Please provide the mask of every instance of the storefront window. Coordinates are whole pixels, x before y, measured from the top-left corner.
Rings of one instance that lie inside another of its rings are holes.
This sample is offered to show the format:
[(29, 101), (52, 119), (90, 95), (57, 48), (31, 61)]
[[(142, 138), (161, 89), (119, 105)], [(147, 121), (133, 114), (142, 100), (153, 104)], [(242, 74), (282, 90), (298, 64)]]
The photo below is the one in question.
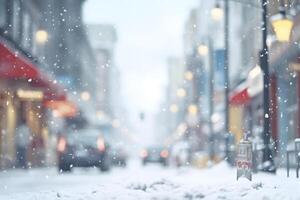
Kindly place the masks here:
[(7, 0), (0, 0), (0, 28), (4, 28), (6, 25), (7, 20), (6, 17), (7, 19), (6, 15), (7, 16), (6, 1)]
[(21, 17), (20, 15), (21, 5), (19, 0), (15, 0), (17, 1), (14, 1), (13, 6), (13, 38), (17, 40), (19, 39), (20, 33), (20, 23)]
[(297, 135), (297, 113), (297, 105), (296, 86), (296, 79), (293, 77), (291, 77), (289, 81), (289, 85), (288, 90), (289, 90), (288, 97), (286, 100), (287, 105), (288, 105), (287, 109), (288, 123), (288, 140), (293, 141), (294, 139)]
[(26, 12), (24, 12), (22, 27), (23, 26), (22, 30), (23, 28), (22, 44), (22, 45), (25, 49), (29, 49), (30, 47), (31, 39), (30, 28), (31, 30), (30, 23), (30, 15)]
[(35, 39), (35, 35), (38, 29), (36, 24), (34, 23), (32, 23), (31, 36), (32, 40), (31, 41), (32, 52), (30, 52), (34, 55), (38, 54), (37, 53), (37, 44)]

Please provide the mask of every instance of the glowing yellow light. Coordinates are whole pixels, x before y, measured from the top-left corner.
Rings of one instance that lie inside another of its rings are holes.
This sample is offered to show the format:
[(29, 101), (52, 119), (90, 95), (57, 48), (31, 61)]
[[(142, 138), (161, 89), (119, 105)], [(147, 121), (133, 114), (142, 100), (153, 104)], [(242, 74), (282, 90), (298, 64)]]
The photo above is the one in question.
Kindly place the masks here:
[(88, 101), (90, 98), (90, 93), (86, 91), (85, 91), (81, 93), (81, 99), (84, 101)]
[(208, 47), (206, 45), (202, 44), (200, 46), (199, 44), (198, 51), (199, 55), (204, 56), (206, 56), (208, 53)]
[(186, 90), (182, 88), (179, 88), (177, 91), (177, 96), (182, 98), (183, 97), (187, 96), (186, 95)]
[(217, 4), (216, 5), (211, 11), (211, 15), (213, 20), (218, 21), (220, 21), (223, 17), (223, 9), (219, 6), (221, 5)]
[(193, 79), (193, 73), (190, 71), (186, 71), (185, 74), (185, 79), (190, 81), (191, 80)]
[(173, 113), (177, 113), (179, 109), (177, 105), (176, 104), (172, 104), (170, 107), (170, 111)]
[(33, 100), (42, 100), (43, 98), (43, 92), (41, 91), (28, 90), (18, 89), (17, 91), (17, 95), (19, 98)]
[(272, 17), (271, 20), (272, 25), (278, 41), (283, 42), (288, 42), (290, 39), (291, 32), (293, 27), (293, 21), (292, 21), (290, 16), (287, 16), (285, 11), (282, 7), (280, 11), (280, 12)]
[(194, 104), (192, 104), (188, 106), (188, 110), (189, 114), (194, 115), (196, 115), (198, 111), (198, 109), (196, 105)]
[(288, 42), (290, 38), (291, 31), (293, 26), (293, 24), (292, 20), (286, 19), (282, 19), (280, 20), (276, 20), (272, 22), (273, 27), (276, 34), (277, 40), (281, 42)]
[(43, 43), (47, 42), (48, 38), (48, 33), (44, 30), (38, 30), (36, 33), (35, 38), (37, 42), (37, 43), (41, 44), (45, 44)]

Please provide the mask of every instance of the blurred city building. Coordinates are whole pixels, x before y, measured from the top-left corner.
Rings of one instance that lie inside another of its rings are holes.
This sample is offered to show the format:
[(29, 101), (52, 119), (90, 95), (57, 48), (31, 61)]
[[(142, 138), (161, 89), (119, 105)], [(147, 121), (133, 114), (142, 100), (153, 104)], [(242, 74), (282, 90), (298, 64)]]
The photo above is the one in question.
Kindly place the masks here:
[(111, 25), (104, 25), (100, 24), (98, 25), (87, 25), (86, 27), (88, 36), (94, 52), (96, 58), (97, 64), (94, 69), (96, 73), (93, 74), (98, 77), (97, 80), (96, 89), (95, 91), (97, 102), (96, 106), (97, 110), (103, 114), (105, 118), (111, 120), (114, 116), (114, 109), (118, 107), (120, 92), (119, 72), (116, 66), (115, 61), (115, 45), (117, 40), (117, 36), (115, 28)]
[[(220, 19), (213, 19), (211, 15), (216, 2), (206, 2), (202, 1), (197, 8), (191, 10), (184, 28), (184, 65), (173, 59), (169, 61), (169, 82), (166, 103), (162, 105), (169, 108), (168, 123), (168, 133), (174, 133), (180, 126), (187, 136), (193, 121), (189, 117), (188, 113), (198, 112), (199, 114), (196, 118), (196, 123), (199, 127), (196, 136), (205, 143), (197, 143), (199, 149), (207, 149), (207, 144), (213, 145), (214, 152), (223, 158), (225, 149), (224, 80), (224, 16), (220, 14)], [(232, 138), (232, 145), (237, 144), (245, 134), (250, 137), (256, 150), (261, 150), (263, 146), (263, 121), (264, 117), (263, 110), (263, 74), (259, 65), (260, 61), (259, 52), (261, 48), (261, 10), (259, 4), (250, 4), (246, 2), (229, 2), (229, 8), (229, 69), (230, 88), (229, 105), (229, 128)], [(287, 12), (293, 15), (294, 25), (290, 40), (290, 42), (284, 43), (277, 41), (269, 20), (268, 40), (270, 60), (270, 95), (271, 129), (274, 153), (279, 159), (282, 165), (285, 159), (286, 149), (291, 145), (294, 138), (299, 137), (299, 88), (298, 45), (298, 19), (299, 3), (287, 5)], [(279, 2), (268, 3), (270, 17), (278, 12)], [(201, 134), (205, 136), (212, 134), (213, 138), (213, 144), (209, 143), (209, 138), (201, 137)], [(184, 96), (180, 102), (175, 90), (179, 91), (179, 96)], [(212, 122), (212, 131), (208, 128)], [(223, 7), (223, 2), (219, 2), (220, 6)], [(213, 94), (210, 96), (211, 88)], [(250, 5), (254, 9), (249, 9)]]
[[(273, 153), (278, 159), (279, 165), (283, 165), (286, 159), (285, 158), (287, 148), (293, 146), (294, 138), (299, 137), (299, 117), (300, 113), (299, 98), (299, 74), (297, 66), (299, 51), (295, 41), (298, 41), (298, 33), (297, 29), (299, 18), (299, 3), (287, 5), (287, 12), (293, 14), (294, 24), (293, 30), (290, 38), (290, 42), (284, 43), (277, 41), (271, 26), (271, 18), (269, 25), (269, 34), (268, 39), (270, 62), (270, 114), (271, 122), (270, 124), (272, 136)], [(246, 133), (252, 137), (257, 148), (262, 148), (263, 120), (264, 116), (263, 111), (263, 72), (260, 70), (258, 53), (262, 42), (256, 43), (250, 42), (261, 38), (260, 23), (261, 25), (260, 9), (248, 9), (247, 6), (240, 6), (243, 14), (241, 19), (243, 24), (242, 29), (241, 41), (242, 47), (242, 63), (240, 71), (247, 72), (247, 76), (240, 77), (238, 73), (233, 81), (233, 85), (231, 99), (231, 132), (235, 134), (237, 139), (241, 138), (241, 134)], [(271, 17), (278, 12), (279, 6), (279, 2), (273, 2), (267, 5)]]
[(203, 61), (200, 56), (198, 52), (198, 46), (200, 42), (199, 35), (200, 28), (198, 14), (197, 9), (191, 10), (188, 18), (184, 26), (183, 42), (184, 48), (184, 58), (185, 70), (183, 74), (184, 80), (184, 86), (187, 92), (185, 101), (186, 105), (185, 112), (185, 120), (188, 126), (187, 133), (189, 142), (191, 146), (191, 150), (194, 151), (204, 150), (205, 146), (206, 136), (202, 129), (206, 124), (202, 123), (205, 119), (204, 115), (201, 114), (205, 112), (206, 108), (202, 105), (208, 100), (204, 100), (203, 97), (208, 90), (205, 86), (205, 80), (206, 76)]
[(174, 57), (170, 57), (167, 62), (168, 66), (168, 85), (166, 95), (167, 93), (167, 106), (166, 104), (167, 111), (167, 115), (166, 120), (168, 120), (168, 134), (174, 134), (177, 128), (180, 123), (184, 122), (185, 107), (184, 94), (180, 95), (180, 92), (185, 94), (185, 90), (186, 89), (182, 88), (184, 79), (183, 75), (184, 71), (184, 65), (183, 61), (179, 58)]
[(0, 167), (7, 167), (14, 166), (17, 158), (15, 135), (22, 120), (24, 119), (31, 132), (30, 141), (27, 148), (28, 162), (29, 166), (37, 166), (55, 162), (55, 156), (56, 136), (64, 131), (69, 122), (74, 123), (74, 117), (81, 117), (81, 122), (96, 118), (96, 97), (95, 92), (97, 84), (93, 73), (97, 63), (94, 53), (87, 36), (85, 27), (82, 20), (82, 12), (83, 0), (69, 1), (50, 0), (40, 1), (33, 0), (27, 1), (15, 0), (11, 1), (2, 0), (0, 8), (0, 63), (1, 67), (0, 74), (1, 117), (0, 122), (1, 126), (0, 141)]
[[(1, 103), (0, 107), (1, 113), (0, 125), (1, 123), (0, 142), (0, 167), (8, 167), (15, 166), (19, 152), (16, 151), (17, 144), (15, 135), (22, 122), (25, 121), (26, 125), (29, 129), (31, 134), (26, 145), (24, 154), (27, 155), (27, 162), (29, 166), (37, 166), (44, 165), (47, 145), (47, 139), (49, 134), (47, 113), (49, 109), (48, 104), (51, 102), (60, 102), (66, 106), (71, 105), (67, 103), (66, 94), (60, 86), (52, 79), (48, 73), (42, 70), (43, 63), (39, 60), (41, 50), (41, 43), (47, 41), (47, 32), (41, 32), (42, 29), (40, 20), (43, 13), (39, 6), (38, 1), (9, 1), (3, 0), (0, 7), (1, 11), (0, 36), (0, 62), (1, 68), (0, 73)], [(70, 109), (76, 109), (71, 106)]]
[[(235, 143), (238, 143), (244, 134), (248, 135), (254, 143), (256, 150), (263, 148), (262, 142), (263, 132), (263, 121), (264, 117), (263, 110), (263, 73), (260, 68), (259, 63), (259, 51), (261, 48), (261, 10), (259, 4), (247, 4), (250, 3), (246, 1), (241, 3), (233, 2), (229, 2), (229, 28), (230, 32), (229, 37), (229, 62), (230, 92), (230, 108), (229, 123), (230, 131), (235, 139)], [(269, 19), (269, 33), (268, 40), (270, 60), (270, 106), (271, 116), (266, 116), (271, 118), (271, 124), (272, 142), (275, 156), (278, 152), (279, 164), (284, 164), (287, 147), (292, 146), (293, 139), (299, 136), (299, 98), (299, 85), (298, 58), (299, 52), (297, 44), (298, 38), (298, 21), (299, 3), (294, 4), (287, 4), (286, 8), (287, 12), (293, 15), (294, 25), (290, 41), (285, 43), (276, 41), (275, 33), (271, 26), (271, 19)], [(198, 35), (201, 41), (205, 40), (208, 41), (210, 35), (213, 40), (213, 50), (214, 84), (214, 99), (210, 101), (214, 103), (214, 112), (213, 116), (214, 120), (218, 120), (216, 124), (224, 124), (223, 112), (224, 106), (223, 95), (224, 86), (222, 64), (224, 67), (224, 61), (222, 61), (222, 52), (224, 36), (223, 29), (224, 20), (214, 21), (208, 19), (215, 2), (201, 2), (197, 12), (200, 30)], [(278, 12), (279, 6), (279, 2), (273, 2), (267, 5), (271, 17)], [(223, 128), (214, 126), (214, 132), (224, 133)], [(204, 60), (205, 65), (210, 64)], [(250, 5), (254, 9), (249, 9)], [(237, 15), (242, 17), (236, 18)]]
[(97, 114), (98, 124), (102, 127), (103, 131), (109, 135), (109, 137), (115, 141), (120, 141), (125, 134), (121, 134), (122, 130), (122, 125), (126, 124), (126, 117), (125, 115), (123, 101), (121, 101), (120, 80), (120, 73), (115, 61), (115, 53), (117, 38), (117, 33), (113, 25), (107, 24), (88, 24), (86, 26), (87, 34), (95, 56), (96, 60), (96, 65), (93, 71), (94, 76), (96, 76), (96, 87), (94, 93), (96, 97), (96, 102), (95, 109), (97, 110)]
[(46, 70), (53, 74), (56, 80), (66, 88), (70, 97), (74, 101), (78, 104), (83, 113), (93, 113), (92, 116), (95, 116), (94, 108), (96, 101), (96, 97), (94, 93), (96, 85), (96, 80), (93, 72), (96, 67), (96, 60), (90, 43), (87, 36), (85, 27), (82, 18), (82, 8), (84, 0), (68, 1), (47, 0), (39, 2), (39, 5), (43, 13), (40, 20), (41, 26), (48, 34), (48, 41), (43, 46), (44, 53), (42, 57), (45, 65)]

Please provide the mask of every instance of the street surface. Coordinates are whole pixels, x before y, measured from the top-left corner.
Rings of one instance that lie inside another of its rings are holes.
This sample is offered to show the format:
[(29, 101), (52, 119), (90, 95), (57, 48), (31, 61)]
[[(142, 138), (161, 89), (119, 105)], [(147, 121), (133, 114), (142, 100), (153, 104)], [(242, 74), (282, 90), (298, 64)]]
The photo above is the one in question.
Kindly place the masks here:
[(201, 170), (193, 168), (183, 168), (179, 169), (171, 168), (165, 168), (157, 165), (151, 165), (144, 167), (137, 161), (132, 161), (127, 168), (115, 168), (108, 173), (102, 173), (97, 169), (76, 169), (71, 173), (59, 175), (56, 168), (34, 169), (28, 171), (20, 170), (9, 170), (0, 173), (1, 186), (0, 187), (0, 200), (33, 200), (38, 199), (47, 200), (60, 199), (64, 200), (107, 199), (205, 199), (256, 199), (272, 200), (276, 199), (280, 200), (287, 199), (300, 199), (300, 181), (293, 177), (287, 179), (285, 176), (285, 171), (280, 171), (278, 176), (261, 174), (254, 175), (252, 183), (245, 179), (240, 179), (237, 183), (235, 169), (228, 168), (226, 164), (222, 163), (210, 169)]

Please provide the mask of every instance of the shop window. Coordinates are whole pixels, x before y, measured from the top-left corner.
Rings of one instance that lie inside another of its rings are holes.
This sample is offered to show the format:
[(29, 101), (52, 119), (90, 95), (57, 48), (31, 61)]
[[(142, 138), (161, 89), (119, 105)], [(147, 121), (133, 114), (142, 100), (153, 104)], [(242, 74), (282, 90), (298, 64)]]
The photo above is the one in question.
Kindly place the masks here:
[(7, 5), (6, 0), (0, 0), (0, 28), (4, 29), (7, 24)]
[(30, 15), (25, 11), (24, 12), (22, 24), (23, 27), (22, 28), (23, 32), (22, 37), (22, 45), (25, 49), (29, 49), (31, 45), (31, 40), (32, 40), (30, 32), (31, 32), (31, 27), (30, 23), (31, 19)]
[(34, 55), (38, 54), (37, 53), (37, 43), (35, 39), (35, 35), (38, 29), (38, 26), (34, 23), (32, 23), (31, 32), (30, 34), (32, 39), (31, 41), (31, 45), (32, 51), (31, 53)]
[(19, 0), (15, 0), (14, 2), (13, 0), (13, 26), (12, 24), (13, 30), (13, 37), (15, 40), (19, 40), (20, 39), (21, 23), (21, 13), (20, 15), (21, 8), (21, 4)]
[(297, 138), (297, 125), (298, 127), (297, 120), (297, 113), (298, 115), (297, 109), (297, 105), (296, 104), (289, 106), (287, 109), (288, 125), (286, 128), (289, 130), (287, 130), (288, 132), (288, 141), (293, 141), (296, 136)]

